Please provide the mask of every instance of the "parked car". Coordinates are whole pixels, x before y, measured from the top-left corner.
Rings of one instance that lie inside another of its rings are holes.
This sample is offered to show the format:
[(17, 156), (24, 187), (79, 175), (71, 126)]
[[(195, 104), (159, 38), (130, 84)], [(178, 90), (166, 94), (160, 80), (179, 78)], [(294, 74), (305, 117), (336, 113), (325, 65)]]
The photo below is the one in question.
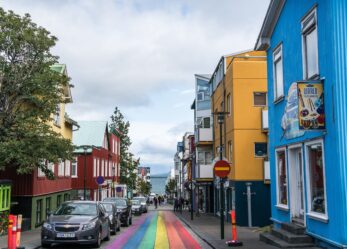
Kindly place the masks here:
[(126, 198), (108, 197), (110, 198), (106, 198), (102, 201), (107, 202), (113, 202), (117, 208), (117, 213), (119, 213), (121, 222), (123, 225), (128, 226), (132, 224), (132, 212), (131, 208), (132, 208), (131, 202), (127, 199)]
[(147, 198), (145, 197), (134, 197), (133, 200), (139, 200), (141, 205), (141, 209), (143, 213), (147, 213), (148, 211), (148, 207)]
[(132, 206), (132, 213), (136, 215), (140, 215), (142, 214), (142, 210), (140, 201), (138, 200), (133, 200), (135, 199), (131, 200)]
[(110, 240), (110, 223), (109, 218), (103, 206), (97, 202), (91, 201), (70, 201), (62, 204), (54, 213), (50, 214), (46, 222), (43, 224), (41, 232), (41, 244), (43, 248), (50, 247), (53, 243), (66, 244), (91, 244), (98, 248), (100, 247), (102, 240)]
[(117, 213), (117, 209), (114, 203), (110, 202), (101, 202), (101, 204), (105, 209), (109, 217), (110, 222), (110, 226), (111, 234), (115, 235), (117, 231), (120, 231), (121, 222), (120, 221), (120, 215), (121, 214)]

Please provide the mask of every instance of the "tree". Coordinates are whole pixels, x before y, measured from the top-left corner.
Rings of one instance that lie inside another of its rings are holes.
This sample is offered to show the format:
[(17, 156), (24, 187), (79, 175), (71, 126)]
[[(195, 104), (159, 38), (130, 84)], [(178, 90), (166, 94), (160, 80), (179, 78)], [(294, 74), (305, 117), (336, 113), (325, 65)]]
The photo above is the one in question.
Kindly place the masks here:
[(51, 54), (50, 50), (56, 44), (57, 38), (53, 36), (45, 29), (33, 23), (29, 14), (22, 17), (11, 11), (7, 12), (0, 8), (0, 170), (4, 170), (10, 167), (15, 167), (18, 174), (30, 173), (37, 167), (41, 168), (48, 177), (52, 178), (54, 174), (44, 165), (44, 159), (55, 163), (59, 160), (71, 159), (73, 148), (71, 142), (52, 130), (50, 123), (52, 119), (52, 115), (56, 110), (57, 105), (64, 102), (63, 88), (70, 82), (67, 77), (55, 71), (51, 70), (51, 66), (58, 63), (58, 57)]
[(167, 194), (172, 196), (173, 193), (175, 193), (176, 187), (176, 180), (174, 179), (170, 179), (168, 183), (166, 184), (165, 189)]
[(151, 185), (149, 182), (147, 182), (141, 178), (139, 178), (137, 182), (137, 188), (136, 188), (138, 192), (139, 193), (145, 196), (145, 195), (149, 195), (151, 191), (152, 186)]
[(136, 185), (137, 169), (140, 159), (134, 162), (133, 154), (129, 152), (129, 148), (131, 144), (131, 141), (129, 135), (129, 131), (130, 125), (129, 121), (126, 121), (123, 115), (117, 107), (116, 107), (112, 116), (111, 117), (112, 122), (109, 127), (111, 132), (116, 135), (120, 137), (120, 183), (125, 184), (131, 189), (135, 189)]

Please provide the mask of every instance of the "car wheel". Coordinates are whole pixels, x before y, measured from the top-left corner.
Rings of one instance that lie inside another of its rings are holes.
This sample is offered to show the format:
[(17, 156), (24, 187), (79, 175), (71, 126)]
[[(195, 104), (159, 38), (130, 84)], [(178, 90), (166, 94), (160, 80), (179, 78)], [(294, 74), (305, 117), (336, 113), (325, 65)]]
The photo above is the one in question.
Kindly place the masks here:
[(105, 238), (105, 241), (109, 241), (111, 236), (110, 231), (110, 226), (108, 226), (108, 230), (107, 235)]
[(96, 235), (97, 236), (97, 240), (95, 244), (96, 249), (97, 248), (100, 248), (101, 244), (102, 236), (102, 232), (100, 228)]
[(41, 242), (41, 247), (44, 248), (50, 248), (51, 246), (51, 244), (49, 243)]

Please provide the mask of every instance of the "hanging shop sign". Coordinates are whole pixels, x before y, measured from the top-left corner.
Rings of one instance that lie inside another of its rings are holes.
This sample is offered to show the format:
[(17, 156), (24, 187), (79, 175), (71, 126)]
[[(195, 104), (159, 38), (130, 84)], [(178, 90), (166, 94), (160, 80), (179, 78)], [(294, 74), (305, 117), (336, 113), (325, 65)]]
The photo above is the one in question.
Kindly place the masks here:
[(299, 130), (325, 130), (325, 122), (324, 99), (324, 95), (323, 86), (322, 82), (318, 81), (319, 82), (298, 82), (298, 103), (299, 125)]

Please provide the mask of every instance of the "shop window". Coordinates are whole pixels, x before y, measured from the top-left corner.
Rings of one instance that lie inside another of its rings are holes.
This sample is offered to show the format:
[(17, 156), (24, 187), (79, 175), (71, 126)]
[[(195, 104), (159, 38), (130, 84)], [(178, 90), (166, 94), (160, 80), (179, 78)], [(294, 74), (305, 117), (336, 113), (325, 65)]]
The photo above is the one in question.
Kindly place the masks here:
[(276, 151), (276, 158), (277, 188), (277, 204), (280, 205), (288, 207), (288, 202), (287, 195), (288, 197), (287, 186), (287, 170), (286, 157), (286, 153), (285, 149), (281, 149)]
[(267, 94), (263, 92), (255, 92), (253, 98), (254, 96), (254, 106), (266, 106), (267, 104)]
[(324, 162), (324, 158), (323, 145), (321, 141), (317, 142), (313, 142), (306, 145), (307, 174), (308, 178), (308, 183), (309, 189), (308, 193), (309, 205), (309, 212), (314, 213), (321, 215), (326, 216), (326, 192), (325, 183)]
[(258, 157), (263, 157), (267, 156), (267, 143), (260, 142), (256, 142), (255, 145), (255, 156)]
[(274, 50), (273, 55), (273, 61), (274, 81), (274, 97), (275, 101), (283, 97), (284, 95), (283, 73), (283, 68), (282, 49), (282, 44), (281, 44)]
[(42, 222), (42, 199), (40, 199), (36, 201), (36, 226), (39, 226)]
[(310, 79), (314, 78), (319, 75), (318, 56), (318, 48), (317, 25), (317, 20), (316, 9), (314, 9), (305, 17), (301, 24), (302, 39), (303, 49), (303, 65), (304, 79)]

